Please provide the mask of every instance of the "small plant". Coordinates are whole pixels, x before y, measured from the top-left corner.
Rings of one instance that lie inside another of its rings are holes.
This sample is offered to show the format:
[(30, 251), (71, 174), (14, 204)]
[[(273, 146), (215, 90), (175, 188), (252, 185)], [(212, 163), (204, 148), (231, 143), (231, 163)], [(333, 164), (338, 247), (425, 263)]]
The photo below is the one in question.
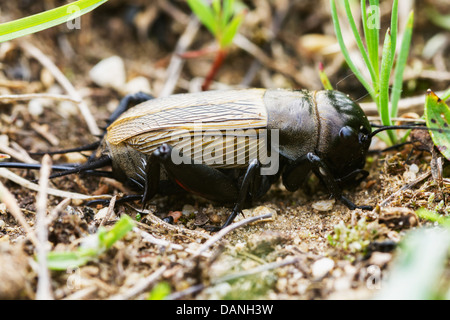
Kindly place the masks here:
[[(343, 39), (338, 17), (335, 0), (330, 0), (333, 22), (338, 42), (347, 64), (375, 102), (383, 125), (392, 125), (391, 119), (397, 116), (397, 109), (402, 89), (403, 73), (407, 60), (412, 34), (414, 15), (411, 10), (404, 32), (402, 42), (396, 58), (396, 47), (398, 27), (398, 0), (393, 1), (391, 20), (391, 25), (386, 32), (380, 62), (379, 51), (379, 27), (380, 21), (379, 0), (369, 0), (370, 7), (366, 9), (366, 0), (361, 0), (361, 10), (362, 24), (365, 41), (365, 46), (360, 35), (351, 11), (350, 5), (348, 0), (344, 0), (345, 12), (359, 50), (370, 74), (370, 79), (367, 79), (352, 61)], [(390, 143), (393, 144), (398, 140), (391, 129), (388, 133)], [(392, 89), (389, 93), (390, 85), (389, 81), (394, 64), (395, 68)]]
[(0, 24), (0, 43), (6, 41), (37, 32), (60, 24), (69, 22), (94, 9), (108, 0), (79, 0), (44, 12), (20, 19)]
[(212, 0), (211, 5), (210, 6), (206, 0), (187, 0), (187, 2), (194, 13), (200, 21), (214, 36), (219, 46), (213, 65), (202, 86), (202, 90), (207, 90), (209, 87), (211, 82), (225, 58), (228, 48), (231, 44), (235, 35), (236, 35), (245, 13), (240, 3), (234, 0)]
[(342, 220), (339, 224), (335, 225), (333, 234), (328, 235), (328, 241), (330, 245), (351, 253), (364, 252), (370, 243), (371, 241), (375, 240), (378, 235), (378, 230), (377, 232), (378, 225), (375, 223), (368, 223), (363, 216), (354, 226), (348, 226)]
[(47, 265), (50, 270), (66, 270), (69, 268), (75, 268), (83, 265), (96, 258), (110, 248), (111, 248), (114, 243), (119, 240), (135, 226), (134, 222), (128, 215), (123, 215), (117, 223), (113, 226), (111, 230), (107, 231), (103, 228), (100, 228), (96, 234), (86, 238), (81, 246), (75, 251), (60, 252), (56, 251), (49, 252), (47, 259)]

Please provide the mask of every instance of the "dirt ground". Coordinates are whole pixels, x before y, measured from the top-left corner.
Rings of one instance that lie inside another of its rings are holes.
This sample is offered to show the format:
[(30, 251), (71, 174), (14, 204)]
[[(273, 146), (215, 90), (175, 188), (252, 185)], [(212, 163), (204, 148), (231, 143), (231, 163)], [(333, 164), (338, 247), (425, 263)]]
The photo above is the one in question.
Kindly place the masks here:
[[(109, 229), (124, 213), (136, 220), (136, 227), (107, 251), (85, 265), (70, 270), (50, 272), (50, 296), (56, 299), (147, 299), (154, 288), (168, 286), (169, 299), (371, 299), (376, 297), (396, 255), (396, 245), (408, 231), (428, 224), (417, 217), (415, 210), (423, 206), (433, 210), (440, 202), (439, 213), (446, 216), (450, 213), (449, 183), (437, 184), (430, 175), (432, 154), (407, 145), (395, 151), (369, 154), (366, 165), (369, 175), (358, 187), (344, 191), (350, 199), (360, 205), (384, 205), (372, 211), (352, 210), (329, 198), (324, 188), (313, 178), (307, 189), (291, 193), (278, 183), (238, 220), (271, 212), (271, 218), (242, 226), (219, 238), (220, 234), (207, 231), (205, 226), (224, 222), (230, 209), (191, 195), (154, 198), (141, 212), (139, 203), (119, 204), (105, 215), (104, 205), (87, 206), (81, 201), (63, 202), (64, 198), (50, 195), (47, 203), (49, 248), (56, 251), (75, 250), (86, 237), (96, 233), (101, 225)], [(102, 128), (122, 97), (139, 89), (154, 94), (198, 91), (212, 64), (213, 54), (185, 60), (178, 75), (171, 67), (181, 36), (192, 39), (184, 50), (191, 51), (214, 46), (214, 40), (204, 27), (192, 32), (188, 7), (184, 1), (111, 0), (81, 18), (78, 25), (63, 25), (14, 41), (0, 44), (0, 95), (41, 93), (70, 94), (44, 60), (49, 58), (72, 85), (89, 108), (98, 127)], [(229, 88), (239, 86), (321, 89), (317, 65), (322, 61), (333, 86), (367, 106), (366, 113), (373, 115), (363, 87), (346, 67), (336, 46), (328, 1), (276, 1), (247, 0), (248, 11), (240, 32), (253, 45), (241, 40), (231, 47), (211, 89)], [(97, 141), (76, 103), (51, 99), (24, 99), (24, 101), (0, 101), (0, 153), (11, 154), (16, 161), (31, 161), (27, 152), (64, 149)], [(41, 275), (35, 258), (36, 249), (29, 232), (15, 217), (6, 202), (0, 204), (0, 299), (36, 299)], [(436, 92), (447, 89), (450, 82), (449, 42), (429, 56), (423, 56), (424, 48), (432, 36), (449, 32), (431, 23), (425, 12), (428, 7), (445, 8), (445, 1), (415, 2), (416, 17), (411, 55), (405, 74), (404, 97), (423, 96), (429, 87)], [(111, 194), (120, 197), (131, 192), (112, 179), (73, 175), (51, 180), (50, 188), (89, 195)], [(37, 192), (3, 177), (0, 180), (13, 196), (31, 231), (36, 229)], [(25, 1), (2, 3), (0, 23), (62, 5), (64, 1)], [(124, 64), (125, 73), (122, 84), (120, 70), (102, 69), (107, 78), (93, 82), (91, 70), (99, 61), (117, 55)], [(79, 153), (52, 156), (53, 163), (80, 162), (86, 158)], [(10, 169), (30, 182), (37, 179), (40, 172), (33, 170)], [(382, 31), (388, 25), (391, 1), (381, 5)], [(420, 103), (401, 109), (402, 114), (421, 114)], [(404, 25), (408, 1), (401, 1), (400, 26)], [(182, 213), (173, 226), (158, 218)], [(380, 141), (374, 144), (373, 149), (385, 147)], [(40, 163), (42, 156), (31, 156)], [(204, 247), (210, 238), (212, 245)]]

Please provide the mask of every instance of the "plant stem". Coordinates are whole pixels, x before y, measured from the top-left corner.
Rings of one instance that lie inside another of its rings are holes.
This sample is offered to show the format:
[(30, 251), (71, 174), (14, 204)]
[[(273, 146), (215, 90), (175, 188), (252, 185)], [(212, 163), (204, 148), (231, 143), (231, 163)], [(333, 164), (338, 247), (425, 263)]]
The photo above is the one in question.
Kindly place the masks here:
[(222, 64), (226, 56), (226, 50), (222, 48), (220, 49), (219, 49), (217, 53), (213, 64), (203, 84), (202, 85), (202, 90), (206, 92), (209, 88), (213, 78), (214, 78), (218, 70)]

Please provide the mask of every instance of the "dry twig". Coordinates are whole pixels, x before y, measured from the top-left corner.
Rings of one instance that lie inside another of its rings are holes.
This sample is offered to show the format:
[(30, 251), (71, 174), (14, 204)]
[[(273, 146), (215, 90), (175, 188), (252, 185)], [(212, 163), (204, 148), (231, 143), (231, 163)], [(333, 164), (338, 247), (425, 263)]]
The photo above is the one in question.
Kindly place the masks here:
[(36, 201), (36, 230), (38, 241), (38, 245), (36, 249), (38, 262), (38, 280), (36, 298), (38, 300), (53, 300), (53, 295), (51, 291), (50, 274), (47, 266), (48, 242), (47, 206), (47, 192), (49, 180), (49, 176), (51, 171), (51, 159), (49, 155), (45, 155), (42, 160), (42, 165), (40, 170), (39, 189)]
[(90, 131), (92, 135), (100, 135), (101, 132), (97, 125), (95, 120), (86, 103), (82, 99), (81, 95), (77, 91), (70, 82), (53, 62), (40, 50), (33, 45), (27, 42), (21, 42), (21, 47), (28, 53), (40, 62), (55, 78), (67, 92), (72, 99), (76, 101), (79, 101), (78, 106), (82, 115), (83, 116)]

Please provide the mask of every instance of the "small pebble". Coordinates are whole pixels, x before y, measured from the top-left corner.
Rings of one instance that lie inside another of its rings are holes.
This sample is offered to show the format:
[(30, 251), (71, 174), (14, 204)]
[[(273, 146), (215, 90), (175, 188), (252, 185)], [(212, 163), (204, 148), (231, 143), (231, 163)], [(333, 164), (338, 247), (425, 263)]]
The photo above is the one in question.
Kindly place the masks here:
[(322, 258), (316, 261), (315, 261), (311, 268), (313, 277), (319, 279), (323, 277), (334, 268), (335, 263), (332, 259), (328, 258)]
[(107, 87), (115, 89), (119, 91), (123, 91), (126, 81), (126, 77), (125, 66), (123, 60), (118, 56), (113, 56), (102, 60), (98, 63), (89, 71), (89, 75), (92, 81), (101, 87)]
[(130, 94), (132, 94), (138, 92), (142, 92), (146, 93), (151, 94), (151, 91), (150, 84), (147, 78), (142, 76), (140, 76), (132, 79), (128, 82), (126, 83), (125, 88), (125, 93)]
[(44, 104), (42, 99), (33, 99), (29, 101), (28, 105), (28, 109), (29, 113), (35, 116), (39, 116), (43, 113), (44, 109)]
[(195, 208), (191, 205), (187, 204), (183, 206), (182, 211), (183, 216), (187, 216), (186, 217), (190, 216), (190, 215), (195, 213)]
[(335, 199), (331, 199), (327, 200), (323, 200), (315, 202), (312, 205), (313, 208), (319, 211), (328, 211), (332, 209), (335, 202)]

